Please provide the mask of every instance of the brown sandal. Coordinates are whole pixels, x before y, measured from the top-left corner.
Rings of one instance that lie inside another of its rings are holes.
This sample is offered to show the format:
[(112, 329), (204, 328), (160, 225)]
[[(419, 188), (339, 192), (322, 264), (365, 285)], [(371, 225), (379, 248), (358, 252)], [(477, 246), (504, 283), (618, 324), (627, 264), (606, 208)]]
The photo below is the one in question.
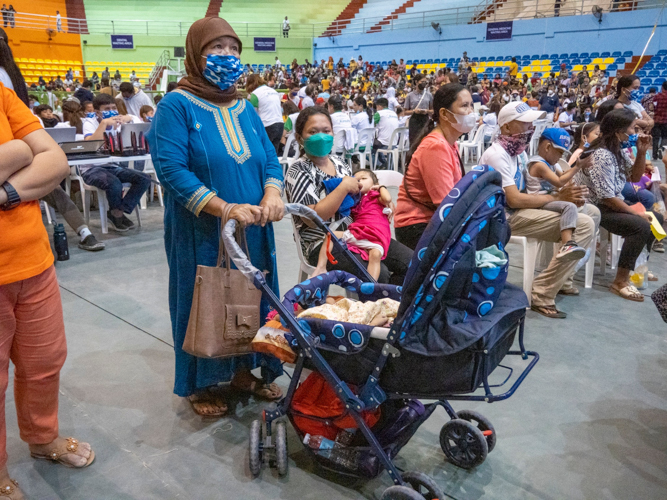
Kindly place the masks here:
[[(5, 497), (11, 500), (17, 500), (25, 498), (19, 488), (19, 483), (11, 478), (10, 480), (10, 484), (5, 483), (0, 486), (0, 497), (4, 498)], [(17, 493), (21, 496), (14, 496), (15, 493)]]
[(74, 438), (70, 437), (66, 438), (66, 442), (61, 444), (50, 451), (48, 454), (44, 455), (31, 452), (31, 458), (50, 460), (69, 468), (84, 468), (89, 466), (95, 459), (95, 452), (91, 449), (90, 455), (85, 464), (81, 466), (77, 466), (65, 461), (60, 458), (68, 454), (75, 454), (79, 445), (79, 441)]
[[(230, 384), (234, 388), (240, 391), (249, 392), (260, 399), (267, 401), (275, 401), (280, 400), (283, 396), (282, 390), (274, 383), (266, 384), (261, 380), (254, 377), (251, 373), (247, 372), (247, 374), (235, 375)], [(240, 381), (236, 379), (246, 377), (246, 379)]]
[[(218, 418), (224, 416), (228, 413), (228, 406), (219, 395), (213, 393), (209, 388), (201, 392), (191, 395), (186, 398), (191, 405), (194, 412), (198, 415), (205, 418)], [(211, 406), (218, 407), (217, 411), (204, 412), (199, 404), (206, 404)]]

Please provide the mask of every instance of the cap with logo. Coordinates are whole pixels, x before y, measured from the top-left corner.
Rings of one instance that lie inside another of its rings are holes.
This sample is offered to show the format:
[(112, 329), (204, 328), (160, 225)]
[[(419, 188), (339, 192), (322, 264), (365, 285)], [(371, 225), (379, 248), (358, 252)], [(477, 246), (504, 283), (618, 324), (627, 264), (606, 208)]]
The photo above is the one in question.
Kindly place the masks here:
[(569, 133), (565, 130), (561, 128), (546, 128), (542, 134), (541, 139), (547, 139), (552, 143), (554, 147), (563, 151), (568, 151), (570, 147), (571, 143), (571, 137)]
[(547, 113), (543, 111), (534, 110), (527, 104), (521, 101), (511, 102), (503, 107), (499, 113), (498, 118), (499, 127), (505, 124), (516, 120), (523, 122), (532, 122), (536, 120), (546, 118)]

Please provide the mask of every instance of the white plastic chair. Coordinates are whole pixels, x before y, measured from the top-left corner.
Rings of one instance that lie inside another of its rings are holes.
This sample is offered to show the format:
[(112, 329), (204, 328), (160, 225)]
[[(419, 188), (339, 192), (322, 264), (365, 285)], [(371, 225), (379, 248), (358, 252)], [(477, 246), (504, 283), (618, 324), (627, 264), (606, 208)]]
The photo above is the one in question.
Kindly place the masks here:
[(351, 156), (359, 155), (360, 163), (360, 168), (365, 169), (366, 167), (366, 161), (368, 161), (369, 168), (373, 170), (373, 159), (372, 150), (376, 129), (371, 127), (360, 130), (358, 137), (358, 140), (354, 149), (351, 153)]
[(398, 171), (401, 155), (403, 151), (400, 147), (404, 140), (404, 135), (408, 134), (408, 128), (404, 127), (399, 127), (392, 132), (390, 139), (390, 145), (386, 148), (382, 148), (375, 151), (374, 165), (377, 166), (379, 157), (379, 154), (384, 154), (389, 155), (388, 161), (388, 165), (393, 165), (393, 170)]
[(345, 142), (345, 130), (339, 130), (334, 137), (334, 143), (333, 150), (334, 154), (340, 156), (345, 154), (346, 152), (344, 144)]
[(295, 156), (290, 156), (290, 151), (296, 143), (295, 133), (294, 135), (293, 133), (288, 135), (284, 148), (283, 156), (279, 160), (279, 162), (283, 167), (284, 174), (288, 170), (291, 165), (298, 160), (299, 156), (299, 148), (297, 143)]
[(42, 205), (43, 203), (43, 207), (47, 220), (48, 225), (53, 225), (54, 216), (52, 215), (51, 210), (52, 210), (50, 206), (48, 205), (46, 201), (42, 200), (41, 201)]
[(474, 150), (476, 160), (479, 160), (481, 156), (483, 151), (484, 141), (484, 133), (486, 126), (482, 125), (477, 128), (472, 140), (466, 141), (461, 142), (459, 146), (463, 149), (464, 160), (464, 164), (469, 162), (469, 152)]
[(538, 246), (539, 240), (522, 236), (511, 236), (510, 240), (508, 244), (517, 244), (522, 245), (523, 251), (523, 289), (527, 297), (529, 305), (531, 304), (532, 286), (534, 278), (535, 267), (538, 251)]
[(387, 187), (401, 187), (403, 180), (403, 174), (399, 172), (387, 170), (378, 170), (374, 172), (380, 185), (383, 185)]
[[(79, 172), (78, 167), (75, 166), (71, 168), (71, 174), (67, 179), (67, 193), (70, 194), (71, 182), (75, 181), (79, 182), (82, 195), (82, 202), (84, 213), (84, 219), (87, 225), (89, 224), (90, 216), (91, 192), (95, 191), (97, 193), (102, 233), (108, 234), (107, 213), (109, 207), (105, 191), (85, 183)], [(138, 203), (134, 210), (137, 217), (138, 227), (142, 227), (139, 207)], [(130, 185), (125, 183), (124, 188)]]
[[(164, 202), (162, 188), (160, 185), (151, 184), (149, 188), (150, 192), (150, 201), (152, 202), (154, 199), (155, 188), (157, 187), (157, 193), (160, 206), (164, 208)], [(143, 173), (150, 175), (151, 179), (152, 179), (158, 182), (157, 174), (151, 158), (145, 161)], [(141, 208), (144, 209), (146, 208), (144, 202), (146, 194), (142, 198)]]
[(530, 157), (536, 154), (539, 143), (539, 139), (544, 131), (547, 127), (548, 123), (546, 119), (541, 120), (537, 120), (534, 122), (535, 128), (533, 135), (531, 136), (529, 149), (530, 153)]
[(304, 256), (299, 234), (297, 230), (294, 217), (292, 217), (293, 236), (296, 244), (297, 249), (297, 253), (299, 260), (300, 264), (298, 274), (298, 284), (305, 280), (314, 273), (315, 267), (309, 264), (305, 256)]
[(600, 251), (601, 273), (603, 276), (606, 271), (608, 247), (611, 234), (611, 268), (612, 270), (616, 269), (620, 255), (620, 251), (622, 247), (624, 240), (621, 236), (610, 233), (604, 228), (600, 227), (599, 233), (600, 235)]

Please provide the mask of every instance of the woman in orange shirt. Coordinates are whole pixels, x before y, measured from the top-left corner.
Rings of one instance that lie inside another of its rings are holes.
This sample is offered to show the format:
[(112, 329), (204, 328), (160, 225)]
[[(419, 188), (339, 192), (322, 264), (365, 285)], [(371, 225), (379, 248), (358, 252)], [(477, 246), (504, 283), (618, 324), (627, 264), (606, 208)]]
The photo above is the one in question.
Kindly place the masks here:
[(60, 437), (58, 431), (58, 406), (59, 374), (66, 357), (66, 345), (62, 307), (48, 236), (42, 221), (39, 199), (52, 191), (69, 173), (67, 159), (59, 147), (42, 128), (38, 120), (13, 91), (0, 84), (0, 454), (0, 492), (12, 499), (23, 498), (16, 482), (11, 480), (7, 470), (5, 406), (5, 394), (8, 383), (9, 360), (15, 365), (15, 400), (21, 439), (28, 443), (32, 457), (52, 460), (70, 467), (85, 467), (93, 461), (94, 455), (89, 445), (70, 438)]
[(414, 249), (427, 225), (439, 204), (461, 178), (464, 173), (457, 146), (457, 139), (474, 128), (476, 122), (471, 93), (458, 83), (449, 83), (439, 88), (434, 97), (432, 118), (412, 145), (407, 157), (405, 176), (399, 190), (396, 213), (394, 220), (396, 239), (401, 243)]

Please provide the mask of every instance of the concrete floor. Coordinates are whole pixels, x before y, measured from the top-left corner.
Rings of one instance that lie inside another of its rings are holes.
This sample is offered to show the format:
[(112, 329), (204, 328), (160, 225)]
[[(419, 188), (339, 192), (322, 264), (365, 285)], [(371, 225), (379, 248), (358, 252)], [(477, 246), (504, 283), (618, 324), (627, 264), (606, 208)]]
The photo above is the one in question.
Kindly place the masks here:
[[(268, 469), (258, 479), (251, 479), (247, 465), (248, 424), (259, 415), (263, 405), (253, 401), (239, 401), (234, 415), (209, 423), (194, 415), (187, 403), (172, 394), (173, 366), (172, 342), (167, 303), (168, 272), (162, 240), (162, 210), (153, 204), (143, 214), (144, 227), (123, 235), (104, 235), (107, 250), (92, 255), (75, 248), (75, 236), (70, 232), (71, 260), (57, 265), (67, 328), (69, 355), (62, 373), (60, 406), (61, 432), (91, 442), (98, 456), (93, 466), (76, 471), (29, 458), (27, 446), (19, 440), (11, 390), (7, 395), (9, 470), (30, 499), (297, 499), (377, 499), (390, 483), (386, 474), (372, 481), (352, 483), (318, 472), (303, 450), (292, 429), (288, 427), (290, 473), (284, 480)], [(641, 304), (627, 302), (609, 293), (603, 284), (611, 277), (609, 270), (606, 279), (597, 275), (594, 289), (583, 290), (580, 298), (559, 298), (559, 306), (569, 314), (568, 320), (549, 320), (529, 311), (526, 331), (528, 348), (539, 351), (542, 360), (513, 397), (506, 401), (492, 404), (455, 403), (455, 409), (470, 408), (482, 412), (495, 424), (499, 444), (484, 463), (471, 473), (447, 464), (438, 443), (439, 431), (447, 416), (439, 409), (396, 458), (400, 468), (431, 474), (450, 498), (461, 500), (486, 499), (667, 499), (667, 329), (650, 299)], [(297, 258), (288, 220), (275, 225), (282, 292), (297, 283)], [(651, 267), (664, 284), (667, 277), (666, 257), (655, 253)], [(521, 284), (521, 270), (512, 267), (510, 281)], [(98, 213), (93, 213), (92, 229), (99, 235)], [(289, 380), (284, 377), (278, 381), (285, 387)], [(647, 295), (658, 285), (652, 284)]]

